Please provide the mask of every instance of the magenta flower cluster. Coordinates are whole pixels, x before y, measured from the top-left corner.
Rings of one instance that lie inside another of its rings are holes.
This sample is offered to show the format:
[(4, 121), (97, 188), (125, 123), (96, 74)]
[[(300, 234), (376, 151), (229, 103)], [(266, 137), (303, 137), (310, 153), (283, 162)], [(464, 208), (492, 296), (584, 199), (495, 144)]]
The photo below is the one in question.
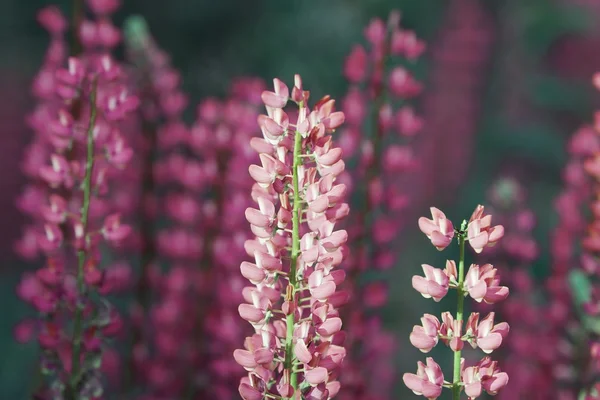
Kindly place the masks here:
[(56, 8), (45, 8), (39, 15), (40, 21), (52, 35), (52, 41), (43, 67), (33, 85), (39, 103), (28, 120), (36, 135), (27, 152), (23, 168), (31, 180), (18, 202), (20, 208), (31, 217), (32, 224), (26, 228), (24, 239), (17, 244), (17, 250), (25, 257), (35, 257), (41, 253), (45, 259), (44, 265), (33, 275), (25, 275), (18, 288), (18, 295), (37, 309), (40, 318), (34, 322), (26, 322), (17, 329), (18, 339), (27, 340), (34, 334), (43, 350), (42, 362), (44, 369), (54, 382), (46, 394), (54, 398), (63, 392), (66, 399), (100, 395), (102, 391), (99, 375), (104, 341), (118, 333), (123, 323), (117, 311), (101, 298), (107, 294), (126, 287), (130, 274), (122, 264), (101, 266), (103, 246), (120, 246), (131, 232), (131, 227), (123, 222), (121, 216), (127, 209), (126, 204), (116, 202), (120, 192), (114, 181), (132, 158), (134, 150), (128, 145), (127, 118), (138, 108), (139, 98), (128, 90), (126, 71), (109, 54), (119, 40), (118, 30), (112, 26), (109, 17), (117, 8), (102, 2), (90, 2), (90, 8), (96, 19), (83, 21), (78, 27), (83, 51), (79, 56), (67, 58), (63, 35), (68, 23)]

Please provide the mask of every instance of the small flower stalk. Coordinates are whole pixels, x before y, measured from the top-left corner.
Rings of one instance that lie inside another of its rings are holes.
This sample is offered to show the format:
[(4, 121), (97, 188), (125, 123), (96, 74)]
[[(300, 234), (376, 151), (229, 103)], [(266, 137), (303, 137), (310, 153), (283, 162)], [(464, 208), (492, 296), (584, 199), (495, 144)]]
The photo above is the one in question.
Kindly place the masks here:
[(477, 303), (495, 304), (505, 299), (509, 293), (509, 288), (501, 285), (498, 271), (490, 264), (481, 265), (472, 264), (465, 274), (465, 246), (467, 242), (476, 253), (482, 252), (484, 248), (493, 246), (504, 236), (504, 228), (500, 225), (492, 226), (491, 215), (484, 214), (484, 207), (479, 204), (469, 220), (464, 220), (458, 229), (454, 229), (452, 222), (438, 208), (431, 208), (432, 219), (421, 217), (418, 226), (440, 252), (450, 244), (455, 236), (457, 240), (460, 252), (458, 264), (448, 259), (444, 271), (426, 264), (422, 265), (424, 276), (413, 276), (413, 287), (424, 297), (439, 301), (446, 296), (450, 289), (456, 289), (458, 297), (456, 314), (443, 312), (440, 319), (430, 314), (425, 314), (421, 320), (421, 324), (414, 327), (410, 337), (411, 344), (424, 353), (428, 353), (441, 341), (453, 351), (454, 355), (452, 382), (445, 380), (441, 367), (429, 356), (425, 364), (419, 361), (417, 374), (405, 373), (403, 379), (406, 386), (416, 394), (431, 399), (437, 399), (441, 394), (444, 387), (450, 389), (454, 400), (458, 400), (464, 390), (469, 400), (478, 398), (484, 391), (491, 395), (496, 395), (508, 382), (508, 375), (500, 370), (497, 362), (487, 356), (472, 366), (466, 366), (461, 354), (465, 343), (488, 354), (499, 348), (508, 334), (509, 328), (508, 323), (495, 321), (495, 314), (492, 310), (485, 317), (476, 312), (471, 313), (465, 323), (465, 309), (464, 298), (469, 297)]
[[(243, 289), (245, 302), (239, 306), (239, 314), (253, 326), (255, 333), (245, 339), (244, 348), (234, 351), (235, 360), (249, 372), (241, 381), (239, 391), (242, 399), (329, 399), (335, 397), (340, 388), (338, 376), (346, 351), (343, 345), (342, 321), (338, 309), (347, 299), (347, 295), (338, 289), (346, 274), (338, 268), (344, 257), (342, 247), (348, 238), (345, 230), (336, 230), (336, 224), (348, 214), (349, 206), (344, 202), (346, 186), (335, 181), (345, 168), (341, 150), (334, 146), (331, 134), (344, 122), (344, 113), (334, 111), (334, 100), (327, 96), (318, 101), (312, 109), (308, 108), (309, 92), (304, 90), (300, 76), (296, 74), (292, 91), (280, 80), (274, 79), (274, 90), (262, 92), (262, 99), (268, 113), (257, 118), (264, 137), (252, 139), (251, 145), (259, 154), (261, 165), (250, 165), (249, 172), (255, 182), (251, 195), (258, 206), (246, 209), (246, 217), (256, 238), (246, 241), (246, 251), (253, 261), (241, 263), (241, 274), (254, 285)], [(296, 109), (284, 111), (288, 102), (295, 104)]]

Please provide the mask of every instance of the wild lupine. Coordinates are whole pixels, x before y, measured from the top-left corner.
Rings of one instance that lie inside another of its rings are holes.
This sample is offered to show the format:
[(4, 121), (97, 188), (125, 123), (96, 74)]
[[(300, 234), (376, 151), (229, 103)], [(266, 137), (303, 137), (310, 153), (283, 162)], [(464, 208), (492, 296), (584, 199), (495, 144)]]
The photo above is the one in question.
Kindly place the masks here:
[(202, 129), (206, 131), (205, 141), (218, 136), (219, 176), (223, 178), (216, 181), (213, 193), (219, 193), (215, 198), (220, 221), (211, 244), (212, 262), (205, 267), (210, 268), (210, 283), (213, 289), (204, 311), (202, 347), (206, 353), (207, 366), (204, 370), (211, 383), (200, 391), (203, 395), (226, 400), (237, 397), (236, 388), (243, 373), (231, 355), (247, 335), (251, 333), (251, 328), (240, 319), (237, 311), (239, 304), (243, 301), (242, 290), (246, 281), (240, 274), (240, 261), (247, 257), (244, 245), (246, 240), (251, 239), (252, 233), (245, 217), (245, 209), (253, 205), (252, 199), (247, 194), (252, 190), (253, 180), (248, 176), (239, 172), (251, 164), (259, 161), (257, 154), (247, 145), (257, 133), (256, 118), (261, 103), (260, 94), (266, 88), (262, 80), (249, 78), (238, 78), (233, 83), (229, 97), (223, 103), (211, 98), (201, 106), (203, 112), (199, 113), (196, 129)]
[[(506, 298), (509, 292), (507, 287), (501, 286), (498, 271), (490, 264), (480, 265), (472, 264), (465, 275), (465, 264), (464, 249), (467, 241), (476, 253), (486, 247), (495, 245), (505, 232), (501, 225), (491, 226), (491, 215), (485, 215), (483, 206), (478, 205), (469, 220), (464, 220), (456, 231), (460, 252), (458, 269), (455, 262), (448, 261), (444, 270), (436, 269), (428, 265), (423, 266), (425, 277), (414, 276), (412, 286), (426, 298), (434, 297), (438, 302), (450, 288), (458, 290), (458, 297), (456, 317), (448, 312), (443, 312), (441, 320), (430, 314), (424, 314), (421, 326), (415, 326), (410, 336), (411, 344), (426, 354), (441, 341), (454, 352), (453, 381), (445, 381), (441, 367), (431, 358), (427, 358), (427, 366), (419, 362), (417, 374), (404, 373), (403, 379), (406, 386), (416, 394), (432, 399), (438, 399), (444, 387), (451, 389), (453, 399), (458, 400), (463, 389), (469, 399), (475, 399), (485, 392), (493, 396), (508, 383), (508, 375), (499, 369), (496, 361), (486, 357), (474, 365), (466, 367), (461, 355), (465, 341), (474, 348), (480, 348), (486, 355), (500, 347), (510, 328), (506, 322), (495, 323), (495, 312), (491, 312), (481, 320), (478, 312), (471, 313), (465, 325), (463, 318), (464, 312), (464, 298), (469, 296), (477, 302), (484, 301), (489, 304), (494, 304)], [(423, 217), (419, 220), (419, 226), (438, 250), (447, 246), (446, 241), (440, 242), (432, 232), (437, 232), (436, 228), (454, 226), (439, 209), (431, 208), (434, 221)]]
[[(570, 161), (565, 168), (563, 179), (566, 187), (557, 200), (556, 204), (559, 217), (559, 225), (554, 229), (552, 274), (547, 283), (550, 302), (547, 312), (549, 316), (548, 336), (553, 339), (550, 345), (558, 350), (546, 355), (546, 363), (552, 367), (546, 377), (548, 381), (552, 381), (555, 392), (566, 398), (574, 398), (586, 396), (592, 399), (599, 370), (597, 346), (598, 336), (597, 331), (594, 327), (598, 320), (598, 289), (597, 274), (598, 256), (597, 227), (598, 203), (599, 162), (600, 140), (596, 115), (595, 127), (586, 126), (576, 131), (569, 144)], [(568, 312), (573, 307), (577, 310), (578, 314)], [(586, 214), (591, 218), (586, 228)], [(583, 205), (587, 206), (585, 211)]]
[[(188, 158), (188, 163), (199, 166), (201, 180), (188, 179), (178, 183), (188, 189), (167, 196), (165, 203), (166, 216), (196, 238), (191, 244), (197, 243), (203, 245), (195, 260), (170, 253), (165, 253), (170, 269), (164, 276), (174, 285), (165, 285), (156, 280), (154, 288), (159, 295), (153, 313), (174, 317), (160, 320), (154, 318), (153, 330), (155, 334), (154, 356), (145, 361), (146, 379), (151, 399), (165, 399), (175, 395), (199, 399), (213, 396), (224, 399), (232, 398), (242, 374), (231, 355), (249, 331), (237, 314), (237, 308), (242, 300), (243, 278), (239, 273), (239, 262), (246, 257), (244, 242), (250, 238), (250, 231), (243, 212), (250, 204), (247, 194), (253, 186), (250, 177), (239, 174), (239, 167), (258, 160), (248, 143), (256, 131), (257, 106), (263, 86), (260, 80), (238, 80), (226, 102), (213, 98), (204, 99), (198, 107), (196, 121), (180, 144), (186, 152), (195, 156), (199, 161)], [(158, 245), (163, 253), (178, 242), (178, 235), (163, 230), (166, 246)], [(182, 165), (178, 162), (165, 174), (160, 174), (162, 182), (169, 183)], [(259, 89), (258, 100), (249, 97), (249, 92)], [(193, 202), (198, 197), (204, 198), (204, 204)], [(180, 159), (172, 155), (167, 159)], [(171, 235), (173, 242), (166, 241)]]
[[(334, 101), (327, 96), (320, 100), (311, 111), (308, 107), (309, 92), (303, 90), (301, 77), (296, 74), (292, 91), (281, 81), (275, 78), (273, 91), (264, 91), (261, 96), (268, 112), (258, 119), (264, 139), (252, 139), (251, 144), (259, 153), (261, 165), (251, 165), (248, 172), (256, 182), (251, 194), (258, 207), (246, 209), (246, 217), (256, 238), (246, 242), (246, 251), (255, 262), (242, 262), (241, 273), (255, 286), (245, 287), (242, 293), (245, 301), (239, 307), (239, 314), (254, 327), (255, 334), (246, 338), (244, 348), (234, 351), (235, 360), (249, 372), (242, 380), (238, 389), (243, 399), (258, 399), (266, 397), (329, 399), (335, 397), (341, 387), (337, 379), (346, 351), (343, 344), (342, 322), (337, 308), (346, 301), (346, 294), (337, 290), (346, 274), (337, 268), (343, 260), (342, 248), (347, 238), (345, 230), (335, 230), (336, 223), (348, 214), (348, 206), (344, 202), (345, 186), (335, 181), (345, 168), (339, 149), (334, 146), (330, 134), (344, 122), (344, 113), (334, 111)], [(299, 109), (287, 112), (283, 109), (290, 99)]]
[[(524, 186), (515, 178), (507, 176), (499, 179), (491, 186), (488, 195), (495, 221), (500, 222), (506, 229), (506, 233), (499, 244), (485, 252), (483, 259), (511, 272), (505, 276), (511, 288), (511, 295), (508, 300), (494, 307), (495, 318), (507, 321), (511, 327), (511, 333), (496, 358), (500, 359), (512, 381), (498, 396), (502, 399), (546, 399), (552, 397), (552, 391), (544, 381), (545, 367), (543, 359), (548, 350), (536, 344), (547, 340), (547, 330), (541, 296), (542, 292), (528, 272), (539, 251), (538, 246), (532, 234), (536, 222), (534, 212), (527, 207), (527, 198)], [(492, 307), (481, 304), (476, 307), (476, 311), (483, 313)]]
[[(177, 395), (178, 390), (185, 390), (184, 385), (175, 383), (173, 376), (177, 375), (176, 365), (189, 369), (190, 351), (185, 361), (173, 357), (174, 352), (172, 344), (179, 340), (186, 344), (193, 336), (190, 326), (191, 320), (186, 324), (179, 325), (180, 315), (194, 309), (197, 298), (194, 293), (199, 287), (198, 271), (194, 271), (193, 264), (199, 260), (202, 241), (194, 231), (198, 222), (200, 205), (195, 197), (203, 181), (194, 175), (180, 174), (181, 186), (171, 168), (198, 172), (198, 163), (173, 154), (187, 148), (190, 131), (181, 120), (181, 116), (187, 105), (187, 98), (180, 88), (180, 74), (171, 66), (169, 57), (155, 44), (142, 17), (131, 17), (126, 22), (125, 36), (128, 56), (133, 65), (141, 102), (140, 113), (143, 133), (140, 148), (140, 158), (142, 203), (138, 210), (139, 228), (139, 248), (141, 255), (141, 267), (135, 291), (135, 303), (132, 309), (132, 350), (123, 391), (129, 392), (133, 383), (142, 381), (148, 392), (158, 395)], [(159, 254), (175, 264), (162, 280), (157, 270)], [(163, 217), (169, 221), (169, 228), (157, 231), (156, 226), (163, 223)], [(167, 193), (165, 198), (158, 198), (158, 188)], [(152, 297), (159, 297), (159, 303), (151, 307)], [(169, 155), (172, 162), (164, 161)], [(153, 359), (148, 359), (152, 352)]]
[[(411, 182), (423, 192), (420, 198), (425, 199), (433, 197), (451, 199), (461, 181), (466, 178), (474, 150), (475, 136), (481, 113), (481, 108), (492, 52), (495, 33), (494, 21), (484, 4), (476, 0), (450, 0), (447, 5), (442, 21), (438, 29), (437, 39), (431, 43), (431, 70), (428, 75), (427, 90), (422, 97), (422, 117), (426, 122), (423, 128), (422, 139), (416, 150), (419, 154), (421, 159), (426, 160)], [(461, 114), (461, 118), (454, 117)]]
[(201, 200), (210, 191), (217, 177), (214, 147), (205, 146), (204, 153), (193, 154), (194, 132), (183, 123), (181, 116), (187, 104), (187, 97), (180, 89), (180, 74), (172, 67), (168, 55), (158, 48), (141, 19), (135, 18), (128, 22), (128, 40), (130, 56), (139, 69), (146, 145), (144, 176), (144, 201), (141, 218), (142, 242), (142, 265), (137, 290), (137, 308), (134, 312), (135, 328), (133, 362), (137, 383), (144, 387), (142, 399), (164, 399), (183, 396), (190, 391), (200, 368), (202, 356), (198, 340), (199, 335), (197, 314), (202, 293), (206, 292), (205, 273), (198, 267), (206, 253), (206, 228), (214, 225), (215, 216), (212, 207), (202, 205)]
[[(403, 218), (410, 196), (403, 191), (403, 183), (416, 166), (416, 158), (413, 153), (412, 140), (422, 129), (423, 122), (410, 103), (421, 91), (422, 86), (410, 72), (411, 66), (425, 50), (425, 45), (413, 32), (400, 28), (399, 13), (393, 12), (387, 24), (379, 18), (371, 20), (363, 33), (369, 46), (355, 45), (345, 61), (344, 73), (351, 85), (342, 103), (348, 121), (342, 131), (340, 143), (346, 157), (354, 159), (355, 166), (345, 178), (355, 188), (357, 209), (353, 219), (348, 221), (349, 239), (348, 245), (354, 255), (345, 266), (350, 275), (349, 285), (353, 285), (350, 305), (347, 309), (349, 355), (346, 360), (342, 377), (343, 389), (339, 398), (348, 399), (372, 396), (383, 399), (390, 395), (394, 376), (392, 359), (395, 346), (394, 337), (381, 329), (381, 317), (374, 312), (386, 304), (388, 287), (381, 279), (363, 283), (361, 273), (387, 270), (394, 265), (396, 256), (394, 246), (403, 222)], [(371, 347), (370, 343), (382, 343)]]
[[(17, 289), (20, 297), (29, 302), (42, 314), (36, 330), (38, 341), (43, 349), (41, 368), (50, 378), (50, 383), (39, 395), (54, 398), (60, 396), (69, 399), (102, 395), (102, 387), (99, 370), (106, 338), (116, 334), (123, 322), (118, 314), (101, 296), (122, 287), (129, 274), (123, 264), (101, 266), (104, 243), (114, 246), (122, 243), (132, 229), (121, 220), (111, 181), (111, 176), (125, 168), (132, 156), (132, 149), (128, 146), (123, 129), (123, 119), (137, 107), (137, 97), (128, 92), (123, 71), (108, 53), (116, 42), (99, 40), (91, 44), (82, 30), (78, 33), (85, 50), (81, 56), (68, 58), (67, 68), (58, 67), (64, 62), (64, 45), (60, 38), (67, 24), (56, 8), (42, 10), (39, 18), (55, 36), (42, 79), (33, 85), (43, 101), (30, 119), (36, 134), (23, 166), (34, 182), (19, 200), (20, 208), (31, 216), (35, 224), (28, 240), (18, 244), (18, 250), (27, 255), (34, 255), (38, 248), (46, 257), (45, 266), (32, 275), (26, 275)], [(99, 16), (95, 2), (89, 2), (92, 13)], [(108, 25), (109, 9), (99, 17)]]

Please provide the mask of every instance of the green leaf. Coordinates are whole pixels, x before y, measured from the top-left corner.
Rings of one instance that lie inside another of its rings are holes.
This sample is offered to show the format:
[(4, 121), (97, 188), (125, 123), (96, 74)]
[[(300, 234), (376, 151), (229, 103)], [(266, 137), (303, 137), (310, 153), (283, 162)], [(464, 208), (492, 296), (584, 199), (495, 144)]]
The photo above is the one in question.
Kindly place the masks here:
[(127, 18), (124, 23), (124, 34), (125, 44), (133, 49), (137, 50), (145, 46), (150, 37), (149, 27), (146, 21), (143, 16), (137, 15), (132, 15)]
[(584, 314), (582, 317), (582, 321), (583, 325), (586, 330), (587, 331), (596, 334), (600, 334), (600, 318), (598, 317), (592, 317)]
[(591, 298), (591, 283), (586, 275), (580, 270), (575, 269), (570, 272), (568, 279), (572, 294), (573, 299), (578, 308), (581, 308), (584, 303), (588, 302)]

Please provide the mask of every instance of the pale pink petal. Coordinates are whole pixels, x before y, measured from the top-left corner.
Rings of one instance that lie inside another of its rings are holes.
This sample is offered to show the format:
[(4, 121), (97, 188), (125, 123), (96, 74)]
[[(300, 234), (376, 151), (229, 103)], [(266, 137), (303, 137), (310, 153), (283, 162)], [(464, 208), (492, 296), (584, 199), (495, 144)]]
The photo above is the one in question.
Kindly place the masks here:
[(330, 336), (340, 331), (342, 326), (342, 320), (337, 317), (333, 318), (329, 318), (322, 324), (318, 327), (317, 331), (320, 335), (325, 336)]
[(432, 233), (433, 231), (438, 229), (438, 226), (431, 220), (424, 217), (420, 217), (418, 221), (418, 224), (420, 229), (423, 233), (429, 237)]
[(476, 253), (481, 253), (484, 247), (488, 244), (489, 238), (488, 233), (486, 232), (482, 232), (477, 235), (473, 237), (469, 237), (469, 243), (473, 249)]
[(508, 384), (509, 378), (507, 374), (503, 372), (497, 373), (492, 377), (486, 378), (482, 383), (485, 389), (489, 394), (494, 395), (500, 390)]
[(496, 242), (501, 239), (504, 235), (504, 227), (501, 225), (497, 225), (489, 230), (489, 242), (495, 243)]
[(443, 250), (445, 248), (451, 243), (451, 239), (444, 235), (438, 231), (433, 231), (431, 234), (431, 241), (434, 246), (439, 250)]
[(321, 367), (317, 367), (306, 371), (304, 375), (305, 379), (311, 386), (315, 386), (319, 384), (327, 381), (328, 376), (328, 372), (326, 368)]
[(475, 285), (468, 289), (469, 294), (475, 301), (480, 302), (483, 300), (484, 296), (486, 296), (488, 292), (488, 290), (487, 286), (484, 281), (480, 281), (475, 284)]
[(468, 384), (465, 385), (465, 393), (471, 398), (476, 398), (480, 396), (482, 391), (482, 387), (481, 382), (480, 383), (479, 381)]
[(327, 281), (322, 283), (317, 287), (309, 289), (311, 294), (316, 300), (324, 300), (328, 298), (335, 293), (336, 289), (336, 284), (332, 281)]
[(492, 287), (488, 288), (484, 299), (486, 303), (493, 304), (502, 300), (506, 299), (509, 294), (509, 288), (504, 286), (500, 287)]
[(233, 354), (235, 361), (243, 367), (247, 369), (254, 369), (257, 365), (256, 361), (253, 354), (249, 351), (240, 349), (236, 349)]
[(420, 377), (414, 374), (410, 373), (407, 373), (403, 374), (403, 380), (406, 386), (411, 390), (417, 395), (421, 395), (422, 393), (423, 379)]
[(298, 359), (299, 360), (304, 363), (307, 364), (312, 360), (312, 355), (308, 349), (304, 341), (305, 340), (300, 339), (296, 343), (294, 351), (295, 354)]
[(497, 349), (501, 345), (502, 341), (502, 336), (498, 333), (492, 333), (482, 338), (478, 338), (476, 342), (481, 349), (484, 353), (488, 354)]
[(262, 400), (263, 396), (261, 392), (249, 385), (245, 383), (241, 383), (238, 389), (241, 396), (243, 400)]

